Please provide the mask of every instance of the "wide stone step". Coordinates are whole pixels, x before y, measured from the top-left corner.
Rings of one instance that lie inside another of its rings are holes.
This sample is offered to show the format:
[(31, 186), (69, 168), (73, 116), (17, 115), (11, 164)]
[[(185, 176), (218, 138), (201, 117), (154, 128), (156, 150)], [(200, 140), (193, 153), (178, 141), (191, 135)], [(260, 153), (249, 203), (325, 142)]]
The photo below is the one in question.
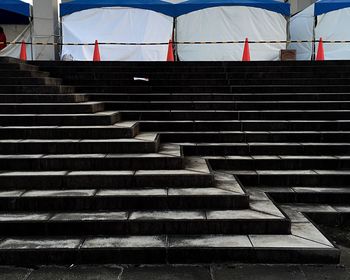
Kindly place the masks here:
[(104, 104), (100, 102), (83, 102), (79, 103), (0, 103), (0, 111), (4, 114), (74, 114), (74, 113), (78, 114), (93, 113), (100, 112), (104, 110)]
[(139, 124), (136, 122), (119, 122), (113, 125), (97, 126), (11, 126), (13, 127), (8, 126), (0, 127), (0, 139), (74, 139), (105, 139), (132, 138), (139, 134)]
[(0, 84), (3, 85), (61, 85), (62, 81), (63, 80), (59, 78), (45, 77), (18, 77), (14, 76), (10, 77), (2, 77), (0, 72)]
[(256, 80), (263, 79), (290, 79), (288, 80), (295, 79), (309, 79), (322, 78), (326, 79), (343, 78), (350, 78), (350, 75), (348, 71), (344, 72), (332, 71), (327, 72), (321, 71), (316, 71), (320, 69), (315, 69), (317, 70), (312, 72), (308, 71), (294, 71), (266, 72), (230, 72), (226, 75), (228, 79), (258, 79)]
[(241, 111), (248, 110), (322, 110), (346, 110), (350, 109), (350, 101), (275, 101), (210, 101), (212, 102), (204, 101), (179, 101), (175, 102), (159, 101), (104, 101), (107, 110), (143, 110), (141, 111), (150, 110), (237, 110)]
[(137, 77), (126, 79), (117, 78), (113, 79), (89, 79), (85, 78), (81, 79), (72, 79), (65, 82), (67, 84), (79, 86), (79, 85), (94, 86), (102, 85), (105, 86), (152, 86), (156, 87), (173, 86), (185, 86), (189, 87), (196, 86), (216, 86), (231, 85), (236, 86), (261, 85), (259, 86), (268, 85), (309, 85), (307, 86), (314, 85), (318, 86), (323, 85), (349, 85), (350, 79), (348, 78), (282, 78), (284, 79), (278, 78), (260, 79), (256, 78), (252, 79), (228, 79), (230, 80), (222, 79), (211, 79), (207, 78), (201, 79), (176, 79), (172, 78), (164, 79), (158, 79), (146, 78), (149, 80), (139, 80), (136, 78), (143, 78), (144, 74), (142, 77)]
[(114, 124), (120, 120), (120, 112), (111, 111), (105, 111), (92, 114), (0, 114), (0, 125), (3, 126), (78, 126), (105, 125), (110, 125)]
[(10, 61), (12, 62), (0, 62), (0, 69), (17, 70), (21, 70), (38, 71), (39, 69), (39, 67), (34, 65), (27, 64), (22, 62), (14, 62)]
[[(267, 188), (267, 191), (274, 201), (280, 203), (303, 203), (312, 205), (323, 204), (331, 204), (340, 209), (349, 209), (350, 189), (346, 187), (334, 187), (293, 187), (283, 190), (283, 188), (275, 188), (273, 187)], [(316, 212), (322, 212), (321, 210)], [(277, 190), (282, 189), (279, 191)]]
[(151, 63), (135, 65), (128, 63), (120, 63), (112, 62), (114, 63), (96, 65), (87, 63), (86, 62), (79, 65), (75, 62), (73, 63), (64, 65), (52, 64), (42, 64), (40, 65), (36, 63), (41, 69), (49, 71), (63, 71), (67, 72), (68, 69), (73, 72), (128, 72), (143, 73), (190, 72), (222, 72), (226, 70), (228, 72), (252, 73), (271, 72), (309, 72), (313, 73), (338, 72), (347, 72), (349, 64), (345, 63), (341, 65), (330, 64), (320, 65), (298, 65), (299, 62), (294, 65), (276, 64), (268, 63), (264, 65), (261, 62), (257, 63), (251, 63), (248, 65), (229, 63), (225, 65), (221, 64), (214, 64), (211, 62), (206, 65), (202, 63), (198, 62), (190, 64), (184, 62), (168, 65), (165, 63)]
[(82, 189), (99, 187), (100, 188), (115, 188), (120, 189), (131, 188), (152, 188), (171, 187), (176, 188), (199, 187), (213, 187), (213, 177), (210, 172), (204, 173), (199, 171), (195, 171), (187, 169), (179, 170), (140, 170), (136, 171), (130, 170), (119, 170), (95, 171), (91, 170), (87, 171), (33, 171), (11, 172), (4, 172), (0, 173), (0, 187), (5, 190), (31, 189), (38, 189), (42, 190), (55, 189)]
[(158, 151), (159, 141), (159, 137), (155, 134), (148, 135), (144, 134), (140, 134), (136, 138), (104, 139), (12, 139), (8, 140), (6, 139), (0, 140), (0, 154), (5, 154), (9, 155), (14, 154), (83, 154), (109, 153), (113, 154), (122, 153), (154, 153)]
[(29, 236), (33, 235), (60, 236), (119, 235), (148, 235), (171, 234), (286, 234), (290, 233), (290, 222), (280, 211), (278, 216), (248, 209), (237, 210), (185, 210), (132, 211), (104, 212), (100, 211), (94, 212), (64, 212), (60, 213), (44, 212), (2, 212), (0, 215), (0, 225), (2, 228), (2, 235), (13, 236)]
[(81, 94), (10, 94), (0, 94), (0, 103), (66, 103), (83, 102), (87, 102), (89, 98), (85, 95)]
[(350, 131), (350, 120), (328, 120), (330, 121), (322, 120), (194, 120), (173, 121), (171, 120), (166, 121), (162, 120), (141, 120), (139, 123), (142, 131), (177, 131), (181, 132), (188, 131), (211, 131), (209, 132), (218, 131), (296, 131)]
[(245, 131), (229, 131), (207, 132), (208, 131), (201, 132), (160, 132), (161, 142), (173, 142), (182, 143), (186, 142), (205, 143), (227, 143), (234, 142), (232, 143), (245, 142), (280, 142), (284, 143), (289, 142), (317, 142), (324, 143), (322, 142), (330, 143), (345, 142), (350, 141), (350, 131), (271, 131), (261, 131), (257, 132)]
[(216, 86), (195, 86), (191, 85), (187, 86), (146, 86), (148, 85), (140, 86), (89, 86), (79, 85), (75, 86), (76, 92), (87, 93), (92, 93), (96, 92), (107, 93), (138, 93), (142, 92), (147, 93), (306, 93), (319, 92), (332, 93), (330, 92), (339, 93), (345, 93), (350, 91), (350, 85), (346, 84), (328, 85), (310, 85), (296, 84), (291, 81), (291, 83), (287, 85), (267, 84), (269, 85), (240, 85), (222, 86), (224, 85)]
[(32, 237), (7, 237), (0, 242), (0, 264), (5, 265), (17, 265), (70, 264), (74, 263), (93, 264), (117, 263), (122, 264), (181, 264), (186, 263), (190, 264), (226, 262), (267, 263), (339, 263), (340, 251), (325, 239), (326, 244), (311, 240), (293, 234), (291, 235), (195, 235), (183, 236), (179, 235), (161, 236), (105, 236), (84, 238), (64, 237), (49, 238), (44, 235)]
[(300, 85), (340, 85), (338, 84), (344, 85), (348, 85), (350, 81), (350, 78), (338, 78), (340, 77), (332, 78), (328, 77), (318, 78), (314, 77), (310, 78), (277, 78), (272, 76), (267, 79), (257, 79), (259, 78), (251, 79), (248, 78), (244, 79), (238, 79), (236, 78), (228, 80), (230, 85), (291, 85), (295, 84)]
[(338, 65), (316, 65), (318, 64), (310, 65), (299, 65), (297, 63), (294, 65), (264, 65), (236, 66), (232, 66), (228, 65), (225, 70), (229, 73), (232, 72), (238, 72), (238, 71), (246, 73), (247, 72), (251, 73), (252, 72), (258, 73), (263, 72), (269, 73), (274, 72), (287, 72), (287, 73), (291, 72), (314, 73), (326, 73), (330, 72), (334, 73), (343, 72), (347, 72), (348, 64)]
[(253, 171), (249, 170), (243, 170), (241, 171), (225, 171), (238, 177), (241, 182), (244, 186), (261, 186), (284, 187), (288, 186), (290, 187), (294, 186), (307, 187), (329, 187), (333, 186), (342, 187), (348, 187), (348, 183), (350, 178), (350, 170), (257, 170)]
[(229, 81), (225, 79), (209, 79), (208, 77), (201, 79), (158, 79), (156, 80), (145, 78), (149, 80), (142, 80), (145, 79), (143, 76), (139, 77), (135, 76), (133, 78), (125, 79), (118, 78), (114, 79), (89, 79), (85, 78), (77, 80), (75, 79), (68, 80), (64, 79), (66, 84), (80, 86), (80, 85), (91, 86), (98, 86), (103, 85), (103, 87), (110, 86), (125, 86), (123, 87), (132, 86), (225, 86), (229, 85)]
[(127, 189), (105, 189), (101, 190), (97, 189), (67, 190), (30, 190), (4, 191), (0, 192), (0, 210), (5, 211), (107, 211), (124, 210), (128, 209), (141, 210), (162, 210), (166, 209), (181, 210), (193, 210), (204, 209), (221, 210), (244, 209), (249, 208), (249, 198), (238, 185), (226, 186), (219, 186), (215, 188), (187, 188)]
[(197, 85), (185, 86), (187, 85), (179, 86), (153, 86), (145, 84), (146, 85), (132, 86), (100, 86), (102, 85), (96, 86), (90, 86), (81, 84), (74, 86), (76, 92), (83, 93), (93, 93), (97, 92), (104, 93), (126, 93), (124, 92), (133, 93), (141, 93), (139, 92), (148, 93), (170, 93), (174, 92), (183, 93), (231, 93), (231, 86), (226, 85), (214, 86), (216, 85), (209, 86)]
[(189, 156), (228, 156), (232, 155), (245, 156), (283, 155), (325, 155), (350, 155), (350, 143), (293, 143), (287, 142), (285, 143), (197, 143), (179, 143), (182, 147), (184, 155)]
[(316, 223), (320, 225), (326, 225), (330, 227), (339, 227), (337, 226), (346, 227), (349, 225), (350, 217), (350, 208), (348, 203), (341, 205), (325, 203), (284, 203), (286, 204), (281, 204), (281, 208), (290, 213), (296, 218), (293, 219), (300, 219), (300, 212), (306, 215)]
[(242, 93), (240, 94), (226, 93), (160, 93), (156, 94), (152, 93), (145, 94), (141, 93), (125, 94), (127, 93), (112, 93), (108, 94), (104, 93), (89, 93), (88, 95), (92, 100), (97, 101), (147, 101), (152, 102), (163, 101), (180, 102), (191, 101), (195, 102), (212, 101), (255, 101), (288, 101), (292, 102), (297, 101), (333, 101), (350, 100), (350, 93), (271, 93)]
[(248, 111), (202, 110), (155, 110), (151, 111), (139, 110), (120, 110), (124, 119), (133, 120), (188, 120), (305, 120), (350, 120), (350, 110), (284, 110)]
[(57, 94), (70, 93), (74, 93), (75, 91), (74, 87), (70, 86), (65, 86), (57, 85), (59, 86), (43, 85), (0, 85), (0, 93), (3, 94), (16, 94), (20, 93), (25, 94)]
[(47, 72), (40, 71), (34, 70), (24, 70), (6, 69), (0, 69), (0, 77), (49, 77), (51, 73)]
[(148, 170), (171, 169), (180, 169), (184, 167), (183, 158), (163, 153), (161, 149), (159, 153), (141, 154), (61, 154), (57, 155), (53, 154), (49, 155), (0, 155), (0, 170), (28, 170), (36, 171), (51, 170), (117, 170), (144, 169)]
[(328, 85), (329, 84), (323, 85), (307, 85), (299, 83), (295, 83), (294, 84), (292, 80), (291, 83), (287, 85), (268, 84), (262, 85), (248, 85), (244, 86), (238, 85), (232, 85), (230, 91), (230, 92), (235, 93), (345, 93), (349, 92), (350, 85), (346, 84)]
[(309, 156), (311, 155), (303, 156), (280, 156), (276, 155), (266, 156), (237, 156), (215, 157), (208, 157), (209, 161), (213, 169), (230, 170), (262, 170), (267, 166), (272, 169), (277, 170), (309, 169), (329, 169), (333, 170), (346, 169), (350, 169), (350, 156)]

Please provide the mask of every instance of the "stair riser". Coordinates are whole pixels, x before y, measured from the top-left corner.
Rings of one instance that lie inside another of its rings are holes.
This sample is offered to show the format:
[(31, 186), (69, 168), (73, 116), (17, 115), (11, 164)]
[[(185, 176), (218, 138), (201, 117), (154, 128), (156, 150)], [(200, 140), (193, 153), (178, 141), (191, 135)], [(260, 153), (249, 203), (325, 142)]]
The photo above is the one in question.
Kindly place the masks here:
[(269, 194), (275, 202), (282, 203), (301, 203), (316, 204), (320, 204), (345, 205), (349, 203), (350, 197), (350, 193), (338, 192), (330, 192), (324, 193), (320, 192), (314, 193), (316, 192), (303, 193), (299, 192), (283, 193), (275, 192)]
[(237, 175), (241, 182), (245, 186), (261, 186), (284, 187), (292, 187), (296, 186), (303, 187), (330, 187), (334, 186), (339, 187), (348, 187), (349, 183), (350, 175), (341, 175), (337, 174), (329, 175), (281, 175), (275, 174), (277, 175)]
[(103, 221), (56, 221), (14, 222), (8, 223), (0, 222), (0, 226), (2, 229), (2, 234), (6, 236), (36, 236), (40, 235), (51, 236), (75, 236), (98, 235), (148, 235), (171, 234), (288, 234), (290, 231), (290, 225), (288, 221), (284, 220), (268, 221), (263, 221), (250, 219), (248, 220), (232, 220), (228, 221), (216, 220), (207, 221), (189, 220), (170, 220), (166, 221), (160, 220), (125, 220)]
[(104, 110), (104, 103), (98, 103), (100, 104), (86, 105), (77, 104), (73, 105), (41, 105), (37, 104), (33, 105), (14, 105), (0, 104), (0, 111), (4, 114), (84, 114), (100, 112)]
[(213, 187), (213, 179), (211, 175), (179, 175), (175, 176), (159, 174), (155, 176), (147, 175), (78, 175), (62, 176), (58, 175), (16, 176), (0, 176), (0, 187), (3, 189), (12, 189), (16, 190), (25, 188), (38, 189), (79, 189), (94, 188), (97, 186), (100, 188), (109, 188), (113, 187), (118, 188), (161, 188), (165, 186), (170, 187), (177, 187), (181, 188), (186, 187)]
[(257, 146), (237, 145), (233, 146), (224, 145), (220, 146), (213, 146), (209, 144), (207, 146), (203, 145), (197, 146), (193, 146), (183, 145), (183, 152), (185, 156), (223, 156), (236, 155), (240, 156), (263, 155), (321, 155), (350, 155), (350, 146), (345, 146), (341, 144), (334, 146), (330, 146), (326, 144), (317, 146), (303, 146), (299, 145), (291, 146), (276, 145), (276, 146), (269, 145)]
[(321, 94), (314, 93), (304, 94), (287, 94), (289, 93), (273, 94), (233, 94), (229, 93), (225, 94), (208, 94), (203, 93), (195, 94), (168, 94), (164, 93), (154, 94), (142, 94), (138, 93), (132, 94), (115, 94), (117, 93), (105, 94), (102, 93), (98, 94), (89, 93), (90, 100), (99, 101), (153, 101), (174, 101), (178, 102), (183, 101), (232, 101), (248, 101), (252, 102), (257, 101), (291, 101), (289, 102), (298, 101), (337, 101), (350, 100), (350, 94), (346, 93), (328, 94), (327, 93)]
[(32, 95), (28, 94), (22, 95), (12, 95), (7, 94), (3, 95), (0, 95), (0, 103), (57, 103), (67, 103), (84, 102), (88, 101), (88, 100), (87, 96), (81, 95), (76, 94), (75, 96), (74, 94), (68, 95), (69, 94), (61, 95), (56, 94), (48, 95), (50, 94), (40, 95)]
[(216, 65), (206, 66), (198, 65), (192, 66), (183, 64), (182, 66), (176, 65), (141, 65), (137, 66), (127, 65), (99, 65), (101, 66), (93, 65), (89, 65), (85, 64), (80, 66), (73, 65), (65, 66), (40, 65), (40, 70), (55, 73), (67, 73), (68, 70), (74, 73), (84, 73), (88, 72), (103, 73), (119, 73), (117, 72), (126, 73), (170, 73), (214, 73), (227, 71), (229, 74), (238, 72), (243, 73), (277, 73), (275, 72), (284, 73), (296, 72), (317, 73), (325, 73), (329, 72), (336, 73), (347, 73), (349, 65), (330, 65), (320, 66), (314, 65), (302, 66), (298, 65), (294, 66), (288, 66), (282, 65), (278, 66), (270, 65), (263, 66), (259, 65), (244, 66), (242, 65), (228, 66), (225, 68), (221, 65)]
[(342, 110), (350, 110), (350, 103), (344, 102), (334, 103), (336, 102), (328, 103), (317, 103), (319, 102), (311, 103), (266, 103), (236, 103), (232, 102), (220, 103), (194, 103), (190, 102), (182, 103), (178, 102), (174, 103), (166, 102), (153, 103), (145, 102), (113, 102), (109, 101), (105, 103), (106, 110), (139, 110), (143, 111), (150, 110), (232, 110), (237, 111), (272, 110)]
[[(207, 78), (201, 79), (189, 79), (191, 80), (174, 79), (154, 80), (150, 79), (149, 81), (135, 80), (133, 78), (124, 80), (119, 78), (115, 79), (111, 79), (93, 80), (84, 78), (80, 80), (76, 80), (64, 81), (64, 84), (80, 86), (78, 85), (93, 86), (121, 86), (125, 87), (132, 86), (228, 86), (229, 82), (225, 79), (211, 79)], [(144, 77), (144, 75), (140, 77)]]
[(148, 78), (152, 81), (181, 79), (184, 80), (207, 79), (213, 79), (222, 80), (227, 78), (231, 80), (244, 79), (269, 80), (272, 76), (275, 79), (325, 79), (343, 79), (350, 78), (349, 72), (330, 72), (326, 73), (322, 72), (285, 72), (287, 71), (279, 72), (271, 72), (267, 73), (263, 72), (231, 72), (227, 74), (222, 71), (218, 72), (198, 73), (194, 72), (184, 73), (179, 72), (175, 73), (163, 72), (150, 72), (146, 73), (135, 70), (131, 72), (86, 72), (68, 73), (61, 71), (52, 71), (53, 76), (57, 75), (63, 78), (67, 82), (86, 79), (99, 81), (97, 80), (132, 80), (136, 77)]
[(64, 143), (60, 142), (54, 143), (39, 143), (1, 143), (0, 150), (0, 154), (81, 154), (105, 154), (109, 153), (113, 154), (122, 153), (154, 153), (158, 151), (158, 142), (130, 142), (132, 143), (124, 142), (118, 143), (98, 142), (70, 142)]
[(193, 111), (187, 112), (165, 111), (148, 112), (146, 111), (142, 112), (121, 111), (122, 113), (123, 119), (132, 120), (181, 120), (350, 120), (350, 111), (342, 112), (329, 112), (325, 111), (321, 112), (285, 112), (281, 111), (277, 112), (269, 111), (271, 112), (233, 112), (235, 111), (227, 112), (199, 112)]
[(29, 77), (27, 78), (34, 77), (42, 77), (44, 78), (49, 76), (51, 74), (48, 72), (44, 72), (32, 70), (10, 70), (6, 69), (6, 71), (0, 69), (0, 76), (1, 78), (8, 77), (10, 78), (15, 77)]
[(101, 248), (95, 249), (63, 250), (52, 249), (42, 250), (13, 250), (9, 251), (5, 250), (0, 251), (0, 263), (3, 265), (46, 265), (89, 264), (104, 264), (108, 263), (121, 264), (194, 264), (204, 263), (208, 264), (217, 263), (233, 262), (244, 263), (278, 263), (313, 264), (317, 263), (322, 264), (335, 264), (339, 263), (340, 254), (338, 250), (312, 249), (302, 251), (295, 249), (262, 249), (240, 248), (168, 248), (153, 248), (146, 247), (142, 248), (131, 248), (105, 249)]
[(264, 85), (248, 86), (206, 86), (208, 87), (200, 86), (170, 86), (172, 87), (165, 86), (131, 86), (127, 87), (119, 86), (104, 87), (84, 86), (75, 86), (76, 92), (87, 93), (93, 93), (97, 92), (106, 93), (141, 93), (139, 92), (148, 93), (219, 93), (313, 93), (327, 93), (331, 92), (338, 93), (338, 92), (343, 93), (349, 92), (350, 88), (350, 85), (331, 85), (333, 86), (326, 85), (322, 86), (322, 85), (315, 86), (311, 85), (296, 85), (291, 82), (291, 85), (280, 86), (276, 85), (262, 86)]
[(125, 71), (117, 72), (84, 72), (68, 73), (61, 71), (53, 71), (51, 76), (58, 76), (63, 78), (66, 83), (74, 82), (77, 80), (91, 80), (95, 81), (108, 80), (129, 80), (133, 81), (135, 77), (142, 78), (147, 78), (151, 81), (155, 81), (167, 79), (180, 79), (185, 80), (189, 79), (198, 80), (204, 79), (203, 80), (211, 79), (226, 80), (227, 77), (225, 72), (222, 71), (218, 72), (199, 73), (193, 72), (187, 73), (175, 72), (171, 73), (155, 72), (151, 73), (151, 72), (146, 73), (135, 70), (131, 72), (123, 72)]
[(291, 134), (285, 133), (281, 134), (275, 133), (276, 134), (268, 133), (255, 134), (251, 133), (247, 134), (243, 133), (232, 133), (234, 134), (226, 133), (200, 133), (196, 134), (190, 133), (191, 134), (179, 133), (160, 133), (162, 143), (163, 142), (169, 142), (182, 143), (186, 142), (195, 143), (237, 143), (244, 142), (242, 143), (250, 142), (254, 143), (259, 142), (285, 143), (296, 142), (302, 142), (306, 143), (310, 142), (315, 143), (337, 143), (341, 142), (344, 143), (350, 141), (350, 133), (338, 133), (329, 134), (325, 133), (289, 133)]
[[(324, 85), (322, 86), (333, 85), (350, 85), (350, 79), (331, 79), (327, 78), (297, 79), (248, 79), (233, 79), (229, 80), (221, 79), (185, 79), (165, 79), (161, 80), (159, 79), (155, 80), (151, 79), (149, 81), (135, 80), (133, 78), (129, 79), (107, 79), (93, 80), (84, 78), (77, 80), (65, 80), (65, 84), (73, 85), (80, 86), (78, 85), (95, 86), (101, 85), (104, 86), (153, 86), (157, 87), (172, 86), (224, 86), (231, 85), (235, 86), (242, 85), (240, 86), (259, 85), (261, 86), (266, 85), (291, 85), (295, 84), (300, 85), (313, 85), (317, 86)], [(37, 83), (42, 85), (42, 81), (35, 81), (33, 84)]]
[(274, 170), (303, 170), (312, 169), (323, 170), (321, 169), (329, 170), (346, 169), (350, 169), (350, 159), (343, 160), (335, 159), (312, 159), (286, 160), (282, 159), (268, 160), (257, 160), (221, 159), (209, 159), (212, 169), (223, 170), (262, 170), (267, 167)]
[(267, 86), (274, 85), (291, 85), (295, 84), (300, 85), (313, 85), (317, 86), (324, 85), (348, 85), (350, 81), (348, 78), (335, 78), (331, 79), (327, 77), (320, 78), (316, 78), (312, 77), (314, 78), (309, 78), (307, 79), (303, 78), (299, 78), (291, 79), (293, 78), (285, 79), (278, 79), (274, 78), (264, 79), (231, 79), (229, 80), (229, 84), (234, 86), (241, 85), (269, 85)]
[(334, 227), (339, 226), (349, 226), (350, 224), (350, 213), (348, 212), (316, 212), (312, 213), (310, 212), (306, 214), (316, 223), (320, 225), (326, 225)]
[(23, 63), (14, 63), (12, 62), (8, 63), (4, 64), (6, 65), (1, 64), (0, 66), (4, 66), (0, 68), (6, 67), (6, 69), (13, 70), (20, 70), (33, 71), (37, 71), (39, 67), (37, 66), (27, 64)]
[(0, 128), (0, 139), (111, 139), (128, 138), (132, 138), (136, 136), (139, 132), (139, 128), (136, 124), (136, 126), (129, 128), (108, 128), (104, 129), (98, 128), (95, 129), (91, 128), (85, 129), (81, 128), (63, 129), (65, 128), (55, 129), (47, 129), (43, 128), (41, 129), (21, 128), (17, 129), (11, 128)]
[(346, 121), (336, 121), (322, 122), (312, 121), (314, 122), (306, 121), (283, 121), (270, 122), (262, 121), (225, 121), (199, 122), (187, 121), (177, 122), (167, 121), (169, 122), (161, 121), (155, 122), (139, 121), (141, 131), (176, 131), (180, 132), (189, 131), (201, 131), (199, 132), (208, 131), (339, 131), (350, 131), (350, 122)]
[(51, 85), (56, 86), (61, 85), (62, 81), (61, 79), (55, 78), (44, 77), (38, 78), (33, 78), (17, 77), (3, 78), (0, 73), (0, 84), (3, 85)]
[(117, 112), (116, 114), (105, 116), (99, 116), (95, 115), (87, 116), (52, 116), (48, 115), (44, 116), (8, 116), (0, 118), (0, 125), (7, 126), (79, 126), (102, 125), (110, 125), (114, 124), (120, 120), (120, 116)]
[(105, 158), (90, 158), (76, 159), (72, 158), (54, 159), (0, 159), (0, 169), (5, 170), (30, 170), (34, 171), (55, 170), (129, 170), (147, 170), (178, 169), (182, 169), (184, 165), (182, 158), (136, 158), (119, 159)]
[(31, 85), (14, 85), (10, 86), (2, 85), (0, 87), (0, 93), (3, 94), (56, 94), (73, 93), (75, 92), (74, 88), (70, 86), (53, 86), (39, 85), (35, 86)]
[(165, 209), (180, 210), (214, 209), (219, 210), (246, 209), (249, 205), (249, 200), (248, 196), (198, 196), (174, 196), (170, 197), (152, 196), (148, 195), (143, 197), (135, 196), (109, 197), (48, 197), (42, 197), (0, 198), (0, 210), (3, 211), (75, 211), (106, 211), (131, 210), (163, 210)]

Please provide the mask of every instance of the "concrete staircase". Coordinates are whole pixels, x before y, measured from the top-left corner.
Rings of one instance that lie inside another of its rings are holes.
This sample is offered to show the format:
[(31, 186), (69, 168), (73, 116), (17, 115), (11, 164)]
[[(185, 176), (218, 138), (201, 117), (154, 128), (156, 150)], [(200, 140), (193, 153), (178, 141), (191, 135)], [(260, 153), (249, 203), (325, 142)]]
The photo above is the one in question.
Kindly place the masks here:
[[(0, 86), (0, 235), (0, 263), (20, 265), (88, 263), (202, 263), (225, 262), (304, 263), (338, 263), (339, 251), (303, 213), (302, 207), (320, 207), (320, 203), (330, 203), (345, 207), (349, 206), (347, 187), (349, 172), (349, 117), (347, 87), (347, 62), (307, 63), (196, 63), (50, 62), (36, 62), (31, 65), (8, 59), (0, 59)], [(133, 78), (149, 78), (148, 82)]]

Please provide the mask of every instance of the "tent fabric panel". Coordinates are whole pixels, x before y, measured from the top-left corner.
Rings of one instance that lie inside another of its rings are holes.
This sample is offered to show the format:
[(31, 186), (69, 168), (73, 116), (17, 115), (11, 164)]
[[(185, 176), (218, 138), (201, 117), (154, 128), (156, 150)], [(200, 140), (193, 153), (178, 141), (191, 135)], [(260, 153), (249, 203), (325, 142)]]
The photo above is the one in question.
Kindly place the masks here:
[[(85, 10), (64, 17), (62, 22), (63, 28), (63, 43), (93, 43), (96, 39), (101, 42), (130, 42), (135, 43), (164, 42), (168, 42), (172, 35), (173, 27), (173, 18), (146, 9), (120, 8), (96, 9)], [(168, 45), (134, 46), (100, 45), (101, 60), (130, 61), (162, 61), (166, 60), (167, 51)], [(76, 60), (92, 60), (94, 46), (63, 46), (62, 55), (71, 55)]]
[[(321, 15), (317, 17), (317, 25), (315, 29), (315, 39), (322, 37), (324, 41), (343, 40), (350, 38), (350, 7), (345, 9), (335, 10)], [(324, 43), (325, 57), (326, 60), (346, 60), (350, 59), (350, 43)], [(316, 43), (316, 50), (318, 46)]]
[[(9, 57), (18, 58), (20, 57), (21, 45), (19, 44), (13, 44), (9, 45), (4, 49), (0, 51), (0, 57)], [(14, 41), (20, 41), (24, 40), (26, 42), (30, 42), (31, 40), (31, 34), (30, 30), (31, 26), (29, 25), (16, 37), (18, 38), (14, 38)], [(32, 54), (31, 50), (32, 46), (29, 44), (27, 44), (26, 47), (27, 54), (27, 58), (28, 60), (32, 60)]]
[[(201, 10), (182, 16), (177, 19), (177, 41), (233, 41), (231, 40), (243, 41), (247, 37), (251, 40), (286, 40), (287, 36), (287, 21), (282, 15), (269, 11), (257, 8), (245, 7), (217, 7), (209, 9)], [(242, 58), (243, 48), (243, 44), (180, 45), (178, 47), (178, 54), (181, 61), (240, 61)], [(276, 44), (250, 44), (251, 60), (279, 60), (280, 49), (286, 49), (286, 43), (278, 43)]]

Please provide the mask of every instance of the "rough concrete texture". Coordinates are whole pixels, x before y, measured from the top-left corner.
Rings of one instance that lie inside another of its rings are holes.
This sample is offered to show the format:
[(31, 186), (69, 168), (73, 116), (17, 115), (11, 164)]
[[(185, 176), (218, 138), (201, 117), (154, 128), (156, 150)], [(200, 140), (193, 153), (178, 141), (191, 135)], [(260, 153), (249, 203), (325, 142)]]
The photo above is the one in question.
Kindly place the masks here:
[(341, 250), (341, 261), (340, 265), (254, 265), (248, 264), (222, 265), (202, 266), (198, 265), (186, 266), (179, 265), (175, 266), (166, 265), (160, 266), (119, 266), (115, 265), (103, 266), (77, 266), (73, 265), (69, 267), (37, 267), (29, 268), (7, 267), (0, 267), (0, 280), (109, 280), (142, 280), (146, 279), (157, 280), (235, 280), (243, 279), (248, 280), (345, 280), (350, 280), (350, 258), (349, 225), (335, 227), (321, 226), (322, 230), (326, 233), (332, 241), (338, 245)]

